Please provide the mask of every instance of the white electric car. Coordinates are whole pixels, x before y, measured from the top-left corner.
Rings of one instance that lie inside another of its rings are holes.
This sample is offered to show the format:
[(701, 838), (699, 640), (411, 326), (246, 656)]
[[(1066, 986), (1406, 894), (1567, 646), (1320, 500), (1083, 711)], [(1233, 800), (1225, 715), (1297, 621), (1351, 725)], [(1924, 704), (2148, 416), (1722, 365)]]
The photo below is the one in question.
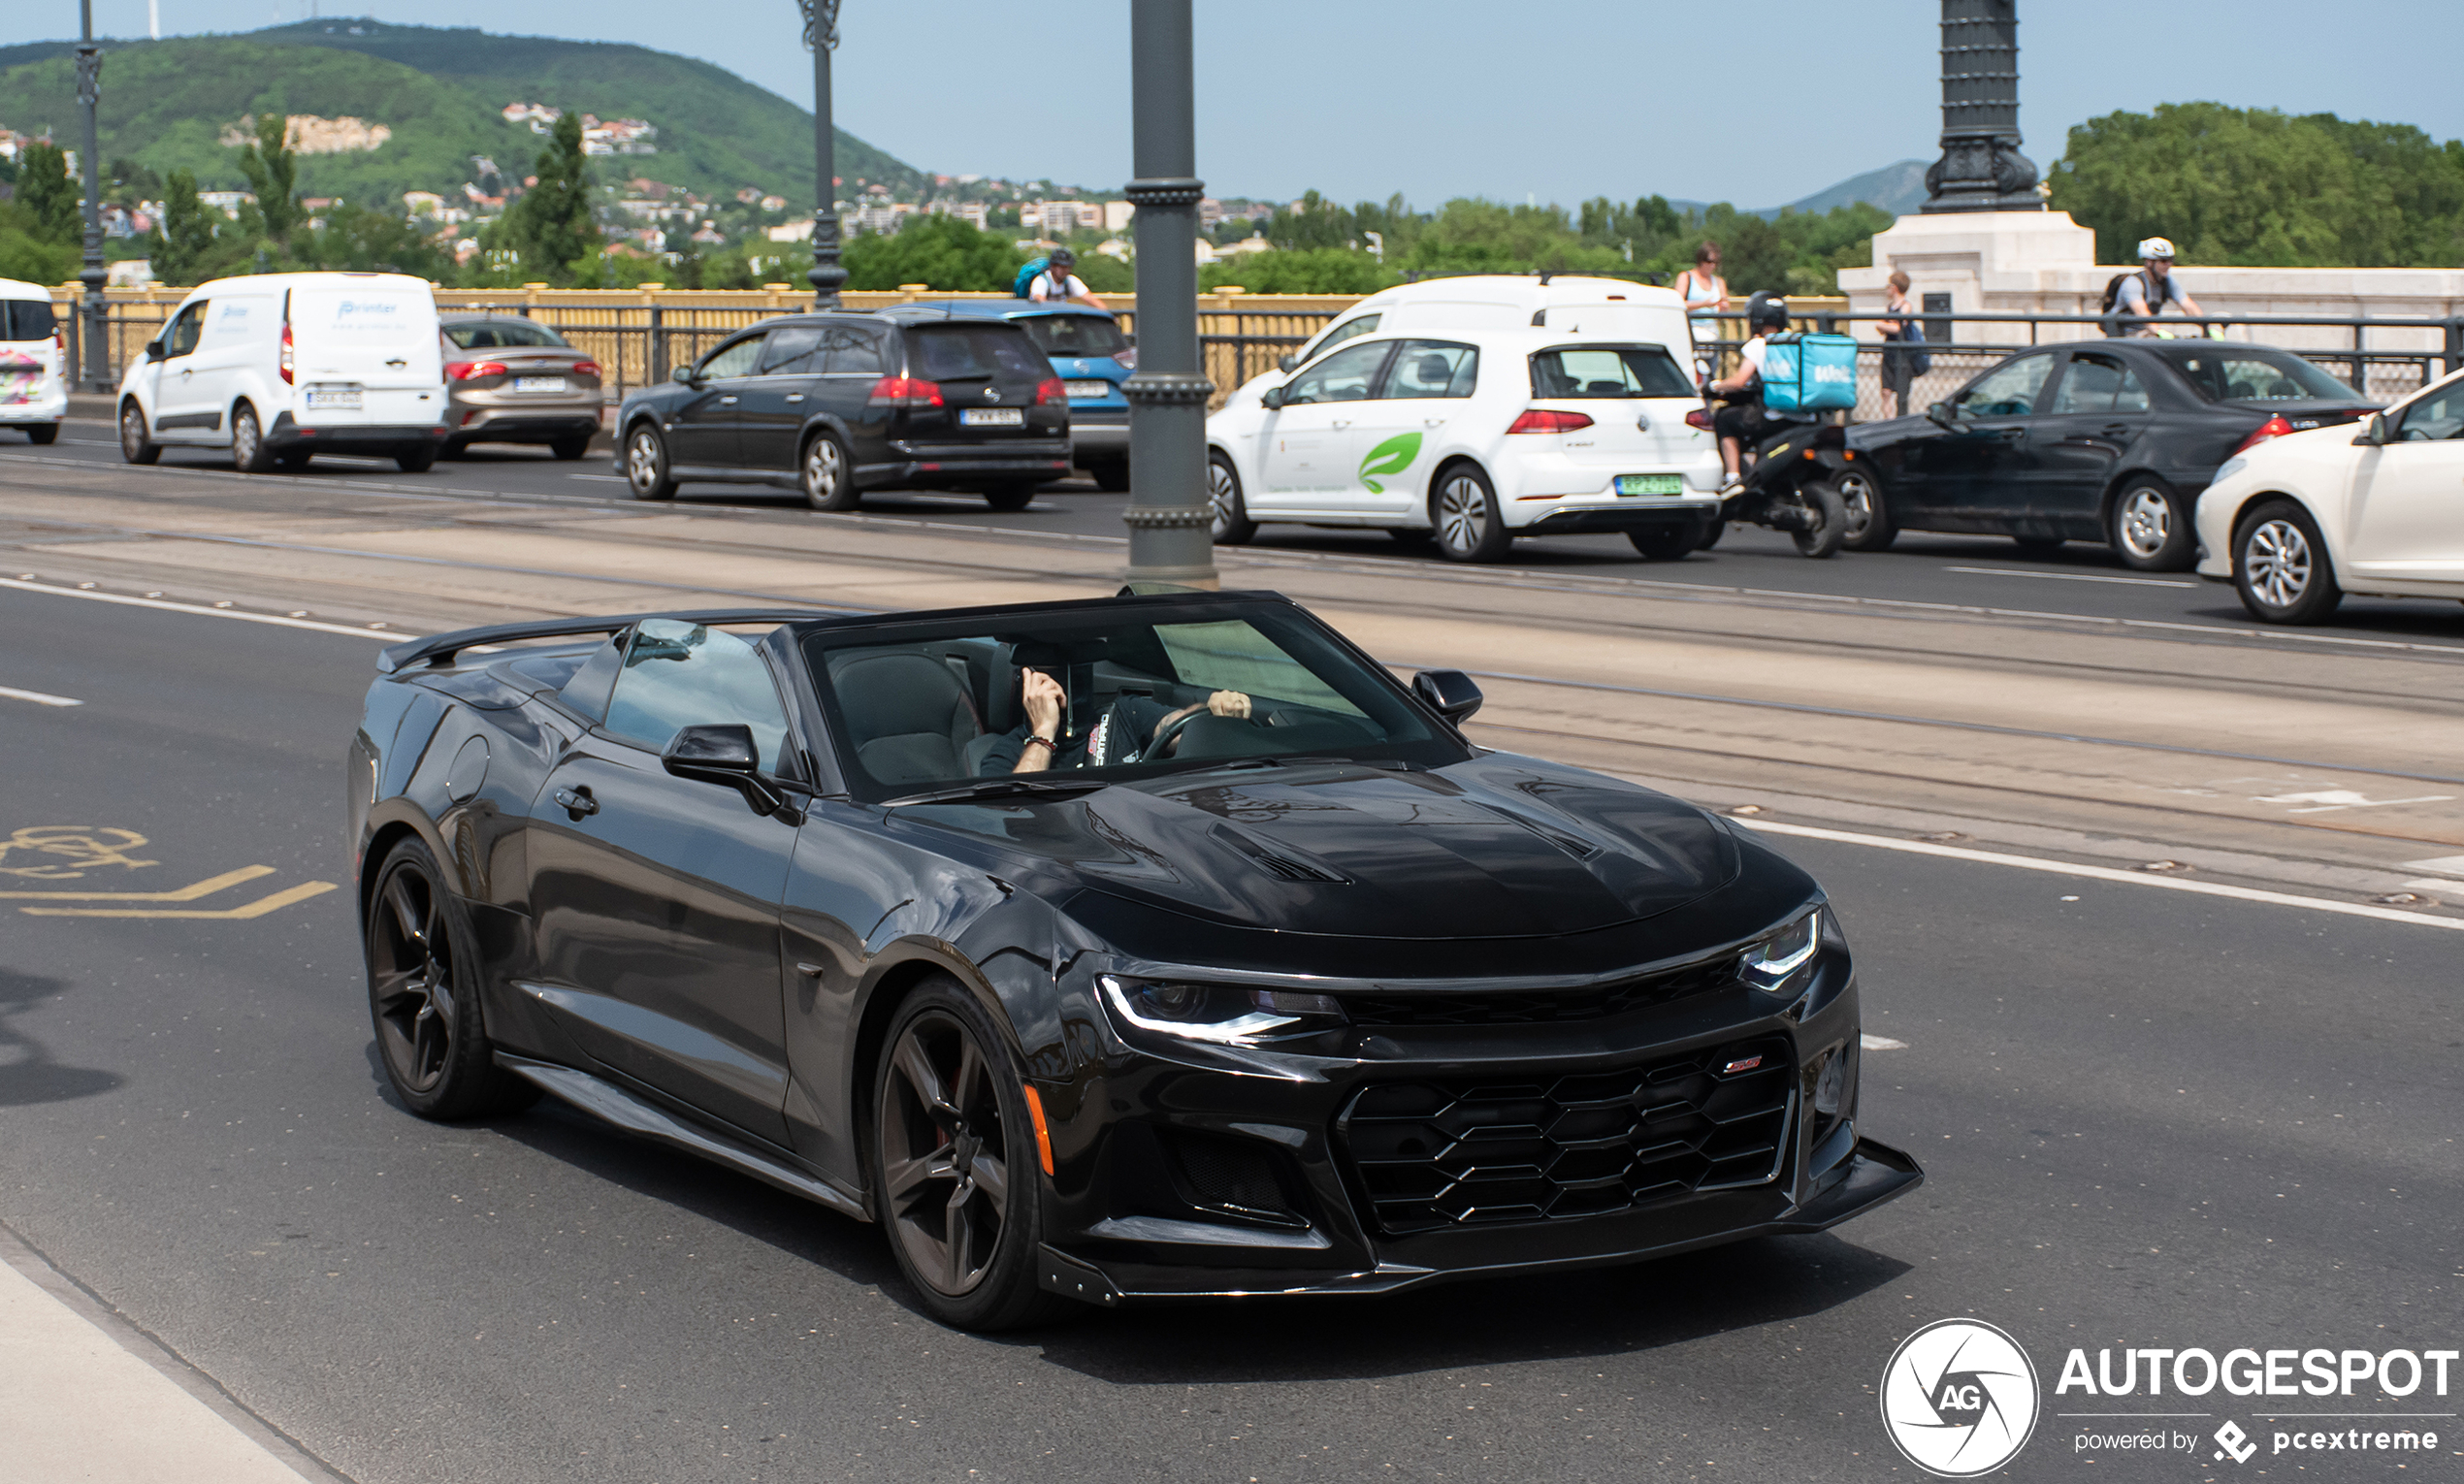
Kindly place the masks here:
[(1434, 537), (1443, 556), (1463, 562), (1496, 561), (1517, 535), (1623, 532), (1646, 558), (1674, 561), (1696, 548), (1719, 511), (1720, 463), (1686, 360), (1692, 351), (1681, 323), (1673, 345), (1655, 307), (1602, 304), (1528, 311), (1520, 328), (1433, 328), (1354, 336), (1325, 350), (1251, 401), (1236, 401), (1208, 419), (1213, 532), (1218, 544), (1246, 543), (1261, 523), (1383, 528), (1410, 541)]
[(69, 371), (49, 289), (33, 283), (0, 277), (0, 427), (21, 428), (36, 444), (53, 443), (67, 410)]
[(2306, 624), (2325, 621), (2346, 594), (2464, 599), (2464, 372), (2456, 372), (2362, 423), (2327, 427), (2273, 437), (2227, 461), (2198, 500), (2195, 521), (2201, 548), (2200, 576), (2233, 582), (2246, 608), (2264, 623)]

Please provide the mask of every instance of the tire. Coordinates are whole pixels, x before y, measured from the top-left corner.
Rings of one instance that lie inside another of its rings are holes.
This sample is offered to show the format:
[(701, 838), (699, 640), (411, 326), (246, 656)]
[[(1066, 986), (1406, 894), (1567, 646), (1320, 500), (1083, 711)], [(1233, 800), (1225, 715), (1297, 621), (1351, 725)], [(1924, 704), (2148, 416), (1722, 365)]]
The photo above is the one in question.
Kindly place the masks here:
[(2242, 518), (2232, 537), (2233, 584), (2246, 609), (2260, 622), (2283, 625), (2307, 625), (2322, 622), (2335, 611), (2343, 596), (2319, 532), (2308, 512), (2292, 500), (2272, 500)]
[(1021, 481), (993, 486), (985, 490), (982, 495), (988, 505), (995, 511), (1012, 512), (1023, 510), (1033, 501), (1037, 487), (1034, 483)]
[(861, 498), (853, 481), (852, 464), (843, 445), (830, 434), (817, 433), (806, 442), (798, 460), (799, 485), (810, 507), (820, 511), (844, 511), (856, 508)]
[(404, 473), (421, 473), (432, 469), (438, 460), (438, 450), (435, 444), (427, 444), (414, 451), (394, 456), (398, 467)]
[(1431, 511), (1440, 554), (1448, 560), (1466, 563), (1487, 563), (1503, 559), (1512, 540), (1505, 526), (1490, 480), (1476, 466), (1461, 463), (1442, 472), (1431, 498)]
[(671, 500), (677, 492), (678, 484), (671, 476), (664, 439), (653, 423), (644, 420), (627, 435), (625, 469), (630, 491), (637, 500), (662, 501)]
[(2058, 554), (2066, 543), (2063, 538), (2024, 535), (2015, 535), (2011, 538), (2023, 556), (2034, 558), (2048, 558)]
[(1098, 489), (1107, 493), (1125, 493), (1131, 488), (1130, 467), (1125, 459), (1106, 463), (1094, 467), (1091, 472)]
[(1696, 551), (1709, 550), (1717, 546), (1724, 535), (1730, 523), (1723, 517), (1715, 517), (1706, 523), (1706, 528), (1697, 545)]
[(1818, 481), (1801, 486), (1799, 492), (1799, 500), (1813, 521), (1811, 528), (1791, 532), (1792, 540), (1800, 555), (1810, 559), (1828, 559), (1836, 555), (1844, 541), (1847, 529), (1846, 509), (1839, 492), (1831, 483)]
[(450, 1120), (520, 1108), (535, 1100), (539, 1089), (496, 1066), (482, 1017), (476, 940), (426, 845), (414, 836), (394, 847), (380, 869), (363, 931), (371, 1012), (380, 1060), (399, 1099), (418, 1117)]
[(458, 461), (466, 456), (470, 445), (468, 441), (457, 439), (448, 439), (442, 443), (438, 450), (439, 458), (448, 461)]
[(1254, 539), (1258, 525), (1247, 516), (1245, 499), (1239, 475), (1228, 455), (1213, 450), (1209, 456), (1208, 490), (1212, 518), (1212, 541), (1218, 545), (1244, 545)]
[(1846, 520), (1842, 545), (1850, 551), (1876, 552), (1890, 549), (1899, 532), (1890, 514), (1886, 499), (1877, 481), (1861, 469), (1844, 470), (1832, 483), (1841, 497)]
[(2107, 520), (2107, 539), (2126, 565), (2142, 571), (2177, 571), (2189, 569), (2195, 559), (2195, 544), (2190, 512), (2186, 502), (2161, 481), (2140, 476), (2127, 482), (2112, 504)]
[(232, 446), (234, 467), (237, 471), (253, 474), (268, 472), (274, 468), (272, 450), (266, 445), (257, 413), (252, 406), (243, 403), (235, 410), (232, 420)]
[(548, 445), (553, 455), (557, 460), (568, 462), (579, 460), (586, 456), (592, 439), (590, 435), (553, 438)]
[(1660, 525), (1633, 530), (1628, 532), (1631, 544), (1646, 561), (1663, 562), (1680, 561), (1702, 547), (1703, 536), (1701, 523)]
[(39, 446), (52, 444), (58, 436), (60, 425), (56, 422), (51, 424), (39, 424), (26, 426), (25, 431), (31, 443)]
[(124, 463), (148, 466), (158, 463), (162, 447), (152, 441), (145, 414), (140, 404), (132, 399), (122, 403), (119, 420), (119, 438)]
[(312, 455), (303, 451), (287, 451), (276, 455), (276, 462), (278, 468), (285, 472), (297, 473), (308, 468)]
[(1036, 1258), (1044, 1195), (1040, 1163), (1017, 1060), (980, 1004), (946, 973), (924, 981), (895, 1013), (871, 1078), (871, 1115), (864, 1155), (877, 1213), (898, 1265), (928, 1313), (952, 1328), (982, 1332), (1018, 1328), (1064, 1314), (1072, 1302), (1039, 1288)]

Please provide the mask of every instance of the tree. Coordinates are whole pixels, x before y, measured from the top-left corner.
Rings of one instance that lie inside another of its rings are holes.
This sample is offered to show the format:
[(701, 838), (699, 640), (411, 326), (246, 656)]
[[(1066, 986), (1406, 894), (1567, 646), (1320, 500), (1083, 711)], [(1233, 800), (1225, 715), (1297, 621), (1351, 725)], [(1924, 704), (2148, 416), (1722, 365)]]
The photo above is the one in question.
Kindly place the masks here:
[(401, 216), (345, 204), (328, 212), (323, 230), (305, 235), (296, 255), (305, 266), (322, 270), (402, 272), (435, 279), (444, 277), (454, 266), (449, 255), (428, 242)]
[(37, 228), (33, 214), (19, 201), (0, 201), (0, 278), (12, 278), (49, 285), (65, 282), (77, 273), (80, 247), (51, 241)]
[(1201, 269), (1201, 285), (1206, 292), (1232, 284), (1259, 294), (1368, 294), (1400, 282), (1400, 275), (1365, 253), (1338, 246), (1246, 254)]
[(277, 243), (285, 243), (302, 215), (295, 190), (297, 171), (296, 155), (287, 145), (287, 116), (278, 113), (267, 113), (254, 118), (256, 141), (243, 148), (240, 165), (258, 200), (257, 209), (263, 219), (262, 235)]
[(842, 260), (849, 274), (846, 288), (863, 290), (894, 289), (903, 283), (924, 282), (938, 292), (1009, 290), (1025, 256), (1002, 239), (978, 229), (956, 216), (918, 214), (910, 217), (897, 234), (858, 236), (846, 244)]
[(151, 268), (158, 282), (190, 287), (213, 275), (212, 267), (217, 256), (216, 222), (198, 199), (197, 182), (192, 173), (175, 169), (167, 183), (162, 217), (150, 234), (148, 245)]
[(123, 206), (133, 206), (142, 201), (161, 199), (166, 183), (155, 172), (130, 159), (122, 158), (112, 162), (106, 177), (110, 186), (106, 199)]
[(67, 174), (64, 150), (50, 143), (39, 142), (23, 148), (16, 198), (30, 215), (32, 232), (42, 240), (60, 244), (82, 244), (81, 185)]
[(579, 112), (567, 110), (555, 125), (549, 146), (535, 158), (536, 182), (503, 214), (493, 245), (518, 251), (524, 273), (561, 287), (573, 283), (573, 265), (601, 246), (602, 239), (593, 211), (591, 173), (583, 143)]

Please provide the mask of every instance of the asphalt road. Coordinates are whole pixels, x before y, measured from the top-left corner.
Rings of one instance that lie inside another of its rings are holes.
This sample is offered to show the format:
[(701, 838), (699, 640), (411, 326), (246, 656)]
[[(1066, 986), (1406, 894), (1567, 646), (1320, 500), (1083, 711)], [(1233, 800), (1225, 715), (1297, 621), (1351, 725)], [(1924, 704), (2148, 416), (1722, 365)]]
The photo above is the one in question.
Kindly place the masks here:
[[(908, 1305), (878, 1234), (751, 1181), (607, 1132), (552, 1105), (489, 1124), (429, 1126), (391, 1103), (372, 1048), (348, 892), (331, 890), (247, 919), (37, 918), (0, 901), (0, 1220), (333, 1467), (358, 1481), (885, 1479), (1914, 1478), (1875, 1421), (1875, 1385), (1897, 1339), (1929, 1320), (1973, 1314), (2011, 1329), (2051, 1381), (2068, 1345), (2451, 1346), (2459, 1306), (2453, 933), (1791, 839), (1832, 891), (1860, 952), (1868, 1032), (1906, 1044), (1867, 1054), (1864, 1127), (1924, 1161), (1922, 1190), (1825, 1237), (1764, 1241), (1596, 1275), (1469, 1284), (1388, 1300), (1097, 1313), (1046, 1333), (986, 1340), (939, 1330)], [(12, 761), (0, 840), (43, 824), (134, 831), (133, 860), (70, 883), (9, 878), (0, 889), (162, 890), (248, 865), (273, 868), (215, 903), (343, 879), (340, 759), (373, 659), (370, 640), (0, 591), (0, 686), (82, 700), (69, 709), (0, 698), (0, 748)], [(2047, 1416), (2015, 1477), (2073, 1477), (2072, 1420)], [(2169, 1479), (2217, 1477), (2175, 1459), (2121, 1457), (2096, 1472)]]
[[(1977, 607), (2258, 629), (2228, 587), (2188, 573), (2134, 573), (2103, 547), (2075, 541), (2049, 558), (2026, 556), (2007, 538), (1907, 533), (1887, 553), (1846, 553), (1824, 563), (1800, 559), (1783, 533), (1734, 526), (1716, 548), (1674, 564), (1643, 562), (1622, 535), (1558, 536), (1518, 540), (1508, 562), (1513, 567), (1680, 585)], [(421, 475), (403, 475), (389, 460), (323, 457), (310, 466), (314, 476), (437, 489), (439, 494), (634, 504), (602, 455), (566, 465), (539, 450), (485, 445)], [(976, 495), (908, 491), (866, 496), (862, 508), (870, 514), (965, 526), (1009, 527), (1083, 536), (1120, 537), (1126, 495), (1105, 495), (1084, 478), (1049, 486), (1025, 511), (991, 512)], [(2464, 644), (2464, 606), (2441, 601), (2348, 597), (2332, 623), (2308, 631), (2334, 636)], [(1441, 559), (1399, 545), (1382, 532), (1269, 526), (1256, 546), (1441, 567)], [(38, 451), (0, 432), (0, 460), (31, 454), (115, 467), (121, 460), (109, 424), (71, 422), (53, 446)], [(679, 503), (796, 514), (804, 507), (794, 493), (761, 486), (686, 485)], [(160, 467), (229, 470), (228, 454), (166, 449)]]

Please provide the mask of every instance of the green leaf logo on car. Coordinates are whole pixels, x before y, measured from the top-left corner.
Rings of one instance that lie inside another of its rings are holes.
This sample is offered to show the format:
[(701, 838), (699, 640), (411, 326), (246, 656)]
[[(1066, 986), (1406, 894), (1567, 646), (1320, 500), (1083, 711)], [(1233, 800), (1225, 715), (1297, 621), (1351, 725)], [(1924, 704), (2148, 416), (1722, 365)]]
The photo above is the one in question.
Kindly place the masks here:
[(1359, 476), (1361, 483), (1374, 493), (1384, 493), (1383, 488), (1373, 475), (1393, 474), (1406, 470), (1417, 457), (1422, 443), (1422, 435), (1417, 432), (1409, 432), (1383, 441), (1370, 451), (1360, 466)]

